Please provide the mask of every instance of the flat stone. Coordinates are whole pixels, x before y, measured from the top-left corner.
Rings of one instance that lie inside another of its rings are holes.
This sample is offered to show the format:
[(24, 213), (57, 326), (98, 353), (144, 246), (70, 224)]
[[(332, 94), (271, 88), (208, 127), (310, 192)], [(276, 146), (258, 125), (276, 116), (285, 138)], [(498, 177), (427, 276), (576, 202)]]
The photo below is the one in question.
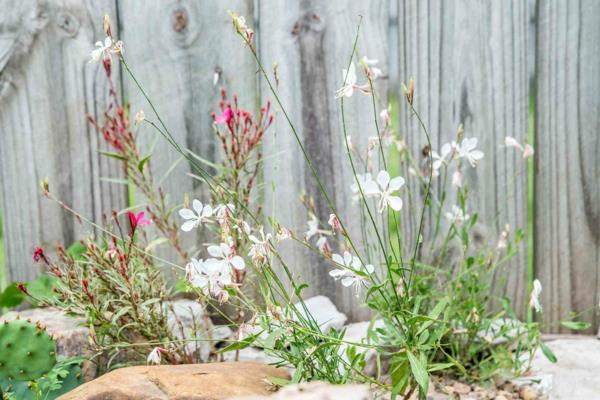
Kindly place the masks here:
[[(323, 332), (327, 332), (331, 328), (339, 329), (343, 327), (347, 319), (347, 316), (339, 311), (328, 297), (320, 295), (304, 300), (306, 307), (317, 323)], [(303, 315), (305, 314), (300, 303), (295, 304), (295, 306)]]
[(531, 380), (531, 385), (539, 391), (545, 389), (534, 386), (540, 377), (551, 377), (550, 383), (551, 387), (549, 393), (541, 393), (553, 400), (594, 399), (599, 398), (600, 388), (600, 379), (598, 379), (598, 371), (600, 371), (600, 341), (592, 336), (576, 335), (563, 337), (545, 342), (559, 360), (554, 364), (547, 360), (540, 350), (535, 355), (532, 364), (532, 371), (529, 377), (521, 377), (518, 381)]
[(60, 400), (212, 400), (225, 399), (234, 396), (267, 395), (275, 388), (267, 381), (270, 376), (288, 380), (289, 376), (285, 370), (257, 363), (245, 362), (237, 363), (218, 363), (175, 365), (140, 366), (118, 369), (89, 382), (58, 398)]
[(339, 385), (335, 385), (323, 382), (311, 382), (286, 386), (276, 393), (269, 396), (241, 396), (229, 398), (232, 400), (323, 400), (331, 400), (335, 399), (352, 400), (368, 400), (373, 398), (368, 386), (359, 384)]

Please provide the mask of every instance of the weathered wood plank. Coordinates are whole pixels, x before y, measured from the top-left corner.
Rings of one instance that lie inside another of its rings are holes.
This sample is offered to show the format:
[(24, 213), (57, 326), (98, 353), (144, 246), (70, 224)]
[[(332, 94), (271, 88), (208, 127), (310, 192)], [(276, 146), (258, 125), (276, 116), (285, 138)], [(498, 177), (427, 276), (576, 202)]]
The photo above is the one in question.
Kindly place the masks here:
[[(387, 32), (389, 3), (385, 1), (288, 2), (264, 1), (259, 4), (260, 27), (259, 32), (260, 55), (266, 68), (270, 70), (277, 62), (280, 81), (279, 94), (283, 104), (291, 116), (303, 142), (340, 214), (348, 224), (352, 234), (356, 239), (359, 235), (358, 207), (352, 203), (349, 187), (353, 180), (345, 149), (339, 101), (334, 98), (334, 91), (342, 85), (342, 69), (346, 68), (360, 15), (364, 16), (358, 45), (359, 55), (377, 59), (387, 73)], [(268, 215), (272, 215), (284, 225), (299, 233), (306, 230), (307, 212), (299, 201), (299, 194), (304, 191), (314, 197), (317, 211), (322, 222), (326, 223), (330, 211), (313, 178), (291, 131), (279, 111), (274, 132), (265, 141), (265, 154), (270, 156), (265, 162), (265, 201)], [(361, 299), (355, 297), (354, 293), (333, 280), (328, 274), (331, 267), (323, 262), (321, 258), (296, 247), (288, 252), (286, 258), (295, 276), (311, 285), (305, 294), (327, 294), (351, 319), (362, 319), (368, 315)], [(367, 137), (376, 135), (370, 98), (357, 93), (345, 102), (348, 133), (359, 148), (366, 148)], [(378, 92), (385, 105), (387, 86), (386, 78), (379, 81)], [(261, 96), (272, 98), (264, 81)], [(357, 75), (362, 74), (357, 65)]]
[(104, 78), (99, 66), (87, 63), (94, 42), (102, 38), (102, 17), (105, 12), (115, 17), (115, 5), (112, 0), (90, 3), (54, 0), (42, 3), (33, 1), (15, 2), (3, 0), (0, 4), (0, 81), (0, 185), (3, 200), (8, 281), (33, 279), (40, 271), (31, 261), (33, 247), (38, 244), (50, 247), (60, 243), (68, 245), (85, 233), (92, 231), (91, 227), (77, 224), (74, 218), (55, 204), (40, 197), (39, 182), (47, 177), (50, 183), (50, 188), (57, 196), (89, 218), (100, 221), (103, 213), (123, 207), (125, 202), (125, 189), (99, 181), (101, 176), (118, 176), (119, 171), (116, 165), (98, 154), (99, 149), (104, 148), (98, 135), (86, 122), (86, 113), (96, 114), (96, 104), (103, 104), (107, 93)]
[[(416, 81), (415, 105), (431, 135), (434, 149), (439, 150), (442, 144), (455, 139), (459, 124), (463, 124), (466, 137), (478, 137), (478, 147), (484, 151), (485, 157), (474, 170), (469, 166), (463, 166), (463, 174), (472, 191), (468, 211), (479, 213), (479, 229), (487, 241), (494, 243), (507, 222), (513, 231), (517, 228), (526, 228), (527, 214), (527, 186), (526, 165), (517, 153), (502, 147), (505, 135), (513, 136), (521, 140), (526, 139), (529, 88), (527, 63), (529, 55), (527, 51), (529, 14), (526, 2), (485, 2), (464, 0), (451, 2), (433, 1), (399, 1), (398, 8), (400, 81), (407, 82), (412, 77)], [(517, 309), (521, 309), (526, 297), (526, 253), (523, 245), (520, 255), (505, 269), (497, 274), (497, 286), (514, 301)], [(417, 154), (420, 162), (425, 162), (420, 153), (427, 142), (415, 119), (410, 116), (402, 94), (397, 86), (400, 99), (400, 134), (406, 141), (413, 154)], [(407, 207), (402, 220), (407, 231), (415, 233), (418, 223), (415, 210), (420, 210), (421, 205), (418, 190), (411, 178), (412, 207)], [(454, 192), (450, 189), (445, 208), (449, 209), (456, 200)]]
[[(185, 1), (168, 2), (155, 0), (142, 2), (119, 2), (119, 17), (123, 24), (122, 37), (126, 47), (125, 55), (131, 68), (158, 110), (170, 131), (179, 143), (209, 161), (219, 160), (220, 146), (212, 130), (211, 111), (218, 111), (219, 89), (223, 86), (240, 95), (240, 105), (251, 110), (256, 108), (257, 90), (255, 68), (233, 28), (227, 10), (237, 10), (251, 19), (253, 12), (253, 0), (239, 0), (208, 2)], [(186, 192), (193, 198), (198, 198), (205, 202), (209, 200), (208, 188), (187, 175), (191, 170), (188, 162), (180, 162), (162, 184), (173, 205), (181, 203)], [(147, 151), (156, 142), (151, 164), (155, 178), (159, 180), (181, 158), (162, 137), (149, 126), (145, 126), (141, 128), (140, 145)], [(148, 119), (156, 121), (148, 105), (130, 77), (124, 76), (125, 97), (131, 102), (133, 110), (145, 109)], [(183, 235), (183, 243), (190, 247), (199, 242), (190, 235)], [(216, 85), (213, 81), (215, 73), (220, 76)]]
[[(556, 321), (567, 318), (570, 311), (582, 312), (598, 305), (600, 261), (600, 138), (600, 28), (600, 2), (583, 0), (570, 2), (554, 1), (540, 1), (538, 5), (537, 74), (536, 139), (538, 150), (536, 181), (536, 272), (543, 285), (542, 300), (545, 320)], [(597, 313), (588, 311), (581, 317), (588, 322), (597, 322)]]

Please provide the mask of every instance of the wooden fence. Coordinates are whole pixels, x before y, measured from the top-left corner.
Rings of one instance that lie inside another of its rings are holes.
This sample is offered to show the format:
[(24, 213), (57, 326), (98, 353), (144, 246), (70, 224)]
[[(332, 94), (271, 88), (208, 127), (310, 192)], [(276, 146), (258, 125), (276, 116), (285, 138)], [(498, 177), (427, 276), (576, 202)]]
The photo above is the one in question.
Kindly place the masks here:
[[(117, 24), (114, 34), (122, 39), (133, 70), (155, 102), (177, 140), (209, 160), (219, 152), (212, 135), (210, 112), (215, 109), (221, 84), (240, 94), (240, 101), (249, 109), (271, 96), (249, 53), (234, 33), (226, 10), (231, 9), (246, 17), (255, 30), (260, 56), (268, 68), (278, 63), (281, 99), (299, 128), (300, 134), (343, 215), (352, 215), (348, 185), (351, 176), (344, 159), (339, 106), (332, 93), (342, 82), (341, 72), (348, 59), (360, 14), (363, 18), (358, 47), (360, 53), (379, 60), (385, 74), (376, 87), (382, 99), (400, 97), (400, 83), (414, 77), (417, 86), (415, 104), (432, 134), (435, 147), (452, 138), (461, 123), (469, 136), (479, 137), (487, 159), (467, 177), (475, 190), (474, 209), (478, 209), (491, 235), (495, 235), (508, 223), (514, 228), (527, 222), (528, 184), (535, 190), (533, 246), (526, 246), (510, 266), (507, 282), (497, 282), (519, 307), (527, 301), (527, 257), (533, 255), (535, 275), (543, 283), (542, 299), (546, 317), (554, 321), (567, 317), (570, 311), (583, 311), (597, 305), (600, 283), (600, 2), (593, 0), (434, 1), (352, 0), (162, 1), (0, 0), (0, 173), (8, 280), (28, 280), (40, 272), (30, 260), (34, 244), (70, 243), (88, 230), (53, 204), (40, 199), (38, 182), (47, 176), (55, 193), (89, 218), (99, 220), (104, 212), (126, 206), (124, 187), (100, 179), (120, 176), (116, 165), (97, 153), (105, 145), (84, 119), (86, 113), (97, 115), (106, 99), (105, 79), (98, 66), (86, 63), (94, 42), (102, 39), (102, 15), (107, 12)], [(315, 193), (315, 185), (282, 117), (265, 141), (264, 202), (267, 213), (273, 214), (285, 225), (302, 231), (307, 217), (297, 198), (299, 191)], [(343, 290), (327, 276), (327, 270), (302, 250), (290, 250), (295, 273), (310, 281), (312, 293), (328, 294), (352, 318), (361, 319), (367, 314), (352, 293)], [(347, 103), (348, 129), (357, 143), (365, 143), (373, 128), (370, 98), (355, 96)], [(498, 150), (506, 134), (524, 140), (531, 120), (536, 135), (535, 174), (531, 183), (518, 153)], [(180, 162), (163, 185), (175, 203), (181, 201), (184, 191), (202, 197), (202, 187), (191, 183), (188, 164)], [(418, 152), (426, 143), (414, 120), (400, 107), (399, 132), (412, 150)], [(152, 162), (156, 171), (166, 171), (178, 156), (161, 142)], [(124, 78), (120, 89), (135, 109), (148, 108), (129, 78)], [(598, 324), (596, 312), (587, 312), (582, 319)], [(148, 144), (153, 140), (149, 133), (141, 138)], [(407, 227), (414, 222), (406, 215)], [(274, 190), (270, 182), (280, 182)]]

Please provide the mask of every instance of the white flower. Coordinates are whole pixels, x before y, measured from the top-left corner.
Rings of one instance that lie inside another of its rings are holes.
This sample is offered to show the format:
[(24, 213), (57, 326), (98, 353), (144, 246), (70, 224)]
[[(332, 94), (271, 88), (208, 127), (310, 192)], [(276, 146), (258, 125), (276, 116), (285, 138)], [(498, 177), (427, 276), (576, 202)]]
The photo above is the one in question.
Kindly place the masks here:
[(453, 204), (452, 208), (452, 212), (447, 212), (446, 214), (446, 218), (451, 221), (450, 222), (455, 224), (457, 225), (461, 225), (471, 217), (467, 214), (465, 214), (461, 208)]
[(222, 219), (231, 216), (235, 210), (235, 205), (231, 203), (227, 203), (229, 204), (221, 204), (215, 207), (214, 209), (214, 213), (217, 217), (217, 219)]
[(478, 161), (484, 157), (484, 153), (481, 151), (475, 149), (477, 145), (478, 139), (476, 138), (464, 138), (458, 147), (459, 157), (464, 158), (470, 163), (472, 167), (475, 167)]
[(96, 48), (90, 53), (90, 62), (98, 62), (109, 57), (110, 57), (110, 51), (113, 45), (112, 37), (107, 36), (104, 41), (104, 42), (98, 40), (95, 44)]
[(458, 169), (453, 173), (452, 180), (452, 185), (456, 187), (461, 188), (463, 185), (463, 176), (462, 172)]
[(336, 254), (332, 254), (332, 260), (343, 268), (335, 269), (329, 272), (329, 275), (336, 280), (341, 280), (342, 286), (349, 287), (354, 285), (357, 291), (360, 289), (361, 284), (366, 285), (366, 281), (364, 277), (357, 274), (360, 271), (364, 273), (371, 274), (374, 272), (374, 266), (370, 264), (363, 266), (359, 258), (350, 254), (350, 253), (346, 251), (343, 256)]
[(161, 362), (161, 353), (167, 351), (161, 347), (155, 347), (149, 354), (147, 358), (147, 363), (150, 364), (160, 364)]
[(370, 76), (371, 80), (375, 80), (376, 79), (380, 76), (382, 75), (382, 70), (374, 66), (379, 63), (377, 59), (370, 59), (365, 56), (363, 56), (360, 60), (360, 64), (362, 64), (367, 74)]
[(433, 160), (433, 169), (436, 171), (440, 169), (443, 164), (447, 164), (453, 159), (454, 159), (458, 151), (458, 147), (455, 141), (444, 144), (441, 149), (441, 155), (434, 151), (430, 152)]
[(224, 287), (232, 283), (231, 272), (226, 263), (221, 260), (215, 259), (199, 260), (192, 258), (190, 262), (186, 266), (186, 276), (192, 287), (201, 289), (203, 293), (221, 299), (226, 298)]
[(211, 256), (221, 260), (225, 264), (238, 270), (243, 270), (245, 267), (245, 263), (243, 258), (235, 254), (231, 246), (225, 243), (221, 243), (220, 245), (212, 245), (207, 247), (208, 252)]
[(508, 239), (510, 230), (510, 226), (506, 223), (505, 229), (501, 232), (496, 248), (499, 250), (506, 248), (508, 245)]
[(212, 207), (208, 204), (204, 206), (199, 200), (195, 199), (192, 201), (193, 209), (183, 208), (179, 211), (179, 215), (186, 220), (181, 227), (182, 231), (188, 232), (197, 227), (203, 222), (209, 221), (213, 213)]
[(523, 159), (526, 159), (534, 155), (534, 149), (531, 145), (527, 144), (526, 143), (524, 147), (514, 138), (506, 135), (505, 140), (505, 145), (508, 147), (514, 147), (520, 150), (523, 154)]
[(353, 198), (354, 202), (359, 200), (361, 196), (360, 193), (362, 189), (363, 195), (365, 191), (365, 186), (367, 183), (372, 181), (372, 177), (370, 173), (366, 173), (365, 175), (357, 174), (355, 177), (355, 183), (353, 183), (350, 187), (351, 190), (354, 194)]
[(249, 235), (249, 238), (253, 243), (248, 254), (252, 259), (255, 263), (260, 263), (265, 262), (269, 255), (270, 255), (271, 247), (269, 242), (272, 236), (270, 233), (265, 235), (263, 230), (261, 227), (260, 231), (260, 238), (254, 235)]
[(135, 115), (135, 123), (138, 124), (139, 124), (145, 120), (145, 114), (143, 110), (139, 110)]
[(539, 301), (539, 297), (542, 291), (542, 287), (541, 282), (537, 279), (535, 279), (533, 283), (533, 288), (530, 297), (529, 303), (530, 307), (534, 308), (536, 312), (540, 312), (542, 311), (542, 307)]
[(390, 180), (389, 172), (382, 170), (377, 174), (377, 183), (374, 181), (365, 182), (365, 193), (370, 196), (380, 196), (378, 211), (381, 214), (388, 206), (398, 212), (402, 207), (402, 199), (397, 196), (393, 196), (392, 193), (396, 192), (404, 185), (405, 181), (403, 177), (396, 177)]
[(333, 233), (332, 232), (325, 230), (320, 229), (319, 226), (319, 222), (317, 218), (314, 214), (311, 214), (309, 220), (307, 221), (308, 229), (305, 233), (305, 238), (306, 240), (310, 240), (313, 236), (318, 235), (318, 236), (325, 235), (330, 235)]
[(349, 69), (343, 69), (342, 79), (344, 83), (342, 87), (336, 91), (336, 98), (344, 97), (351, 97), (354, 91), (357, 79), (354, 62), (353, 61), (350, 65)]

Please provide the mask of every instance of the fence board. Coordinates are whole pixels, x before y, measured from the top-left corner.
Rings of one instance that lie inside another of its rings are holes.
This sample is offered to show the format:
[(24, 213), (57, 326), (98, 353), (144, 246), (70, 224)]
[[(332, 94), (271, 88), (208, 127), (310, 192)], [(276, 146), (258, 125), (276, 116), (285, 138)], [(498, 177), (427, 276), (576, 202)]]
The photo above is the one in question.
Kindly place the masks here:
[[(219, 160), (220, 147), (212, 130), (211, 111), (217, 111), (221, 86), (228, 87), (240, 94), (240, 105), (249, 109), (254, 109), (257, 97), (255, 67), (250, 58), (242, 56), (245, 51), (232, 26), (227, 10), (231, 9), (252, 17), (253, 13), (253, 2), (249, 0), (206, 2), (187, 1), (171, 2), (155, 0), (142, 2), (119, 2), (119, 17), (123, 24), (121, 37), (126, 44), (126, 57), (130, 62), (130, 67), (155, 105), (173, 136), (183, 147), (188, 148), (205, 159), (211, 161)], [(162, 185), (174, 205), (182, 202), (185, 193), (204, 202), (210, 200), (207, 186), (189, 178), (190, 166), (187, 162), (179, 162)], [(155, 145), (151, 163), (155, 178), (160, 179), (181, 158), (162, 137), (149, 126), (141, 127), (140, 144), (147, 151)], [(124, 76), (125, 97), (131, 102), (133, 110), (145, 109), (148, 119), (156, 121), (148, 105), (130, 77)], [(183, 235), (183, 243), (190, 246), (201, 240), (193, 241), (191, 235)], [(216, 85), (213, 80), (216, 72), (220, 76)]]
[[(600, 26), (600, 3), (590, 0), (569, 2), (553, 1), (541, 1), (538, 5), (537, 81), (536, 140), (539, 154), (536, 178), (536, 272), (543, 285), (542, 299), (545, 319), (554, 321), (567, 318), (570, 311), (581, 312), (597, 305), (600, 267), (600, 159), (598, 155), (600, 148)], [(582, 317), (589, 322), (597, 321), (596, 312), (588, 312)]]
[(90, 3), (54, 0), (44, 3), (31, 1), (13, 2), (3, 0), (0, 4), (0, 75), (0, 187), (3, 198), (8, 281), (33, 279), (40, 271), (31, 261), (33, 246), (39, 244), (50, 247), (60, 243), (68, 245), (91, 228), (77, 224), (72, 216), (62, 210), (59, 206), (40, 197), (39, 181), (48, 177), (51, 191), (87, 217), (98, 220), (113, 207), (121, 207), (124, 203), (125, 195), (122, 187), (116, 187), (100, 181), (101, 176), (117, 176), (119, 172), (115, 165), (97, 154), (102, 145), (96, 132), (86, 122), (85, 113), (96, 114), (96, 104), (104, 104), (106, 94), (105, 85), (97, 65), (87, 64), (92, 44), (102, 36), (102, 15), (106, 12), (114, 14), (114, 1)]
[[(358, 237), (357, 205), (351, 204), (349, 187), (353, 180), (344, 145), (339, 100), (334, 99), (334, 91), (342, 85), (342, 69), (346, 68), (360, 14), (364, 17), (358, 46), (360, 56), (378, 59), (385, 70), (387, 63), (387, 29), (388, 1), (293, 2), (264, 1), (259, 4), (260, 34), (260, 53), (265, 66), (270, 70), (274, 63), (278, 64), (280, 81), (279, 92), (282, 102), (291, 116), (302, 140), (340, 214), (346, 219), (353, 237)], [(265, 144), (265, 154), (273, 156), (265, 161), (266, 211), (288, 227), (300, 232), (306, 231), (307, 212), (299, 202), (299, 194), (303, 191), (315, 198), (315, 204), (321, 221), (326, 224), (330, 212), (323, 196), (319, 195), (318, 188), (280, 111), (276, 123), (276, 133), (269, 136)], [(305, 294), (326, 293), (350, 318), (361, 319), (367, 315), (365, 308), (352, 292), (333, 280), (328, 274), (331, 267), (323, 262), (321, 258), (297, 248), (288, 253), (287, 258), (294, 274), (311, 285)], [(345, 102), (349, 136), (358, 147), (366, 148), (366, 137), (376, 135), (370, 97), (356, 94)], [(387, 84), (384, 78), (377, 90), (385, 103)], [(262, 97), (272, 97), (263, 81)]]
[[(513, 228), (525, 228), (527, 217), (527, 187), (526, 164), (516, 152), (502, 147), (506, 134), (522, 140), (527, 137), (527, 115), (529, 90), (527, 60), (529, 10), (525, 2), (485, 2), (464, 0), (453, 2), (431, 1), (402, 1), (398, 3), (399, 33), (399, 80), (406, 82), (412, 77), (415, 81), (415, 107), (430, 132), (434, 149), (439, 150), (442, 144), (455, 139), (458, 125), (463, 124), (466, 137), (478, 137), (478, 147), (487, 153), (475, 170), (468, 166), (463, 169), (464, 177), (472, 191), (468, 209), (479, 213), (478, 229), (484, 240), (494, 244), (506, 223)], [(518, 310), (523, 305), (526, 294), (526, 254), (522, 245), (521, 253), (502, 274), (504, 281), (497, 279), (496, 285), (502, 293), (511, 296)], [(402, 94), (397, 87), (400, 98), (400, 132), (415, 155), (420, 154), (427, 141), (415, 118), (411, 118)], [(403, 219), (406, 229), (415, 232), (417, 227), (415, 208), (407, 208)], [(419, 211), (421, 206), (418, 191), (413, 182), (410, 193), (415, 193), (414, 204)], [(445, 208), (449, 209), (456, 200), (455, 194), (450, 188)], [(436, 183), (435, 191), (441, 187)]]

